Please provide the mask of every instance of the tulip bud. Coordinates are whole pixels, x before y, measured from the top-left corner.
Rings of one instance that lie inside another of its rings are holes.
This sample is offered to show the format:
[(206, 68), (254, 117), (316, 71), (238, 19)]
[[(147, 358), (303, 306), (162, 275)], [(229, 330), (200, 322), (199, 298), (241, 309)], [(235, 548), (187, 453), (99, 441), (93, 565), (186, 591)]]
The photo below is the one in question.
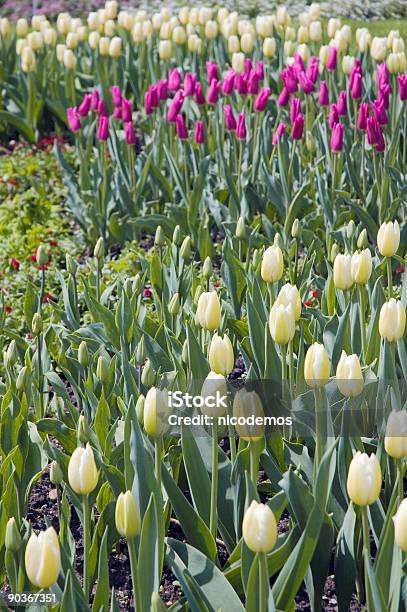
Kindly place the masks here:
[(301, 226), (298, 218), (296, 218), (293, 223), (291, 231), (291, 236), (294, 238), (300, 238), (301, 234)]
[(179, 246), (181, 242), (181, 229), (179, 225), (177, 225), (174, 230), (172, 239), (173, 243), (177, 246)]
[(109, 47), (109, 53), (110, 57), (115, 58), (117, 58), (116, 59), (120, 57), (122, 52), (122, 40), (120, 37), (116, 36), (111, 39)]
[(180, 307), (180, 301), (179, 294), (175, 293), (172, 297), (169, 303), (168, 309), (171, 316), (175, 316), (179, 313)]
[(155, 372), (152, 365), (150, 360), (148, 359), (145, 364), (142, 373), (141, 380), (142, 384), (146, 387), (149, 387), (153, 385), (155, 380)]
[(309, 31), (310, 41), (320, 43), (322, 39), (322, 29), (321, 22), (319, 21), (312, 21), (309, 26)]
[(136, 274), (136, 275), (133, 280), (132, 287), (132, 292), (136, 294), (139, 294), (142, 288), (142, 282), (140, 274)]
[(115, 524), (117, 530), (121, 536), (127, 539), (133, 538), (140, 532), (141, 526), (141, 521), (140, 512), (135, 497), (131, 491), (126, 491), (126, 493), (120, 493), (116, 503), (115, 516)]
[(350, 288), (353, 284), (353, 280), (351, 272), (351, 256), (348, 254), (342, 254), (338, 253), (336, 257), (335, 257), (333, 269), (334, 283), (337, 288), (342, 290), (346, 290)]
[(98, 359), (96, 371), (96, 375), (100, 382), (104, 383), (108, 382), (109, 376), (109, 371), (110, 361), (106, 356), (102, 355), (100, 355)]
[(44, 245), (40, 245), (37, 250), (36, 255), (36, 260), (38, 264), (42, 266), (47, 264), (49, 259)]
[(199, 324), (202, 328), (211, 331), (213, 331), (219, 327), (221, 322), (221, 307), (218, 295), (215, 290), (211, 292), (203, 292), (199, 298), (196, 317)]
[(267, 248), (264, 254), (262, 259), (261, 272), (262, 279), (266, 282), (270, 283), (274, 283), (280, 280), (283, 275), (284, 271), (284, 262), (282, 252), (279, 246), (274, 245)]
[[(202, 286), (200, 285), (199, 284), (196, 288), (194, 296), (194, 304), (198, 305), (200, 296), (204, 291)], [(198, 323), (200, 322), (196, 321), (198, 325)]]
[(218, 374), (214, 372), (210, 372), (206, 378), (203, 384), (200, 395), (205, 401), (201, 408), (201, 413), (213, 418), (217, 418), (225, 414), (226, 409), (222, 401), (216, 401), (217, 397), (222, 398), (226, 398), (228, 394), (226, 378), (222, 375)]
[(355, 222), (351, 219), (348, 224), (346, 230), (347, 238), (350, 240), (353, 236), (355, 232), (356, 229)]
[(244, 53), (238, 52), (240, 53), (233, 53), (232, 58), (232, 67), (234, 71), (238, 74), (242, 73), (244, 70), (244, 62), (245, 58)]
[(372, 260), (370, 250), (367, 248), (360, 252), (356, 251), (352, 256), (351, 261), (351, 271), (352, 277), (354, 282), (358, 284), (366, 284), (371, 276), (372, 270)]
[(285, 345), (293, 339), (295, 332), (295, 321), (293, 309), (290, 303), (287, 305), (275, 303), (272, 307), (270, 312), (269, 321), (270, 334), (275, 342), (282, 345)]
[(378, 248), (382, 256), (386, 257), (390, 257), (394, 255), (397, 251), (399, 247), (400, 241), (400, 230), (399, 225), (397, 221), (393, 222), (384, 223), (380, 226), (377, 237), (377, 242)]
[(16, 387), (18, 391), (23, 391), (26, 387), (28, 381), (29, 375), (29, 370), (27, 366), (23, 366), (19, 372), (16, 382)]
[(93, 31), (91, 32), (90, 32), (88, 40), (89, 44), (89, 45), (92, 49), (96, 49), (99, 47), (100, 43), (100, 35), (97, 31)]
[(396, 459), (401, 459), (407, 456), (407, 412), (405, 409), (400, 411), (392, 410), (388, 418), (384, 443), (387, 454)]
[(137, 400), (135, 408), (137, 418), (139, 423), (143, 425), (144, 418), (144, 414), (145, 396), (142, 394), (140, 394)]
[(355, 354), (347, 356), (346, 352), (342, 351), (341, 357), (337, 366), (336, 375), (336, 380), (339, 391), (346, 397), (355, 397), (362, 393), (364, 385), (364, 381), (358, 356)]
[(205, 259), (203, 266), (202, 273), (204, 278), (209, 279), (211, 276), (213, 271), (211, 258), (208, 255)]
[(90, 357), (87, 344), (85, 340), (83, 340), (80, 344), (78, 350), (78, 360), (81, 365), (85, 367), (89, 365), (90, 361)]
[(146, 356), (145, 341), (144, 336), (142, 336), (136, 350), (136, 364), (141, 364), (145, 362)]
[(17, 20), (16, 25), (16, 33), (17, 37), (22, 38), (26, 36), (28, 32), (28, 23), (26, 19), (25, 18), (21, 18)]
[(159, 55), (160, 59), (165, 60), (167, 60), (171, 58), (172, 52), (172, 48), (171, 41), (165, 40), (161, 40), (159, 43)]
[(66, 69), (70, 70), (74, 70), (76, 66), (77, 61), (75, 56), (72, 50), (70, 49), (65, 49), (63, 58), (63, 62)]
[(182, 243), (180, 251), (181, 256), (184, 261), (188, 261), (190, 257), (191, 253), (191, 240), (190, 236), (187, 236)]
[(79, 495), (86, 495), (90, 493), (96, 488), (98, 481), (98, 473), (94, 458), (93, 451), (88, 442), (85, 448), (77, 447), (71, 456), (68, 467), (68, 479), (70, 487)]
[(77, 264), (70, 254), (68, 252), (66, 255), (66, 266), (67, 272), (73, 276), (75, 276), (77, 269)]
[(367, 232), (365, 228), (361, 231), (357, 241), (357, 245), (358, 249), (362, 250), (367, 248), (368, 243)]
[(8, 521), (6, 526), (5, 539), (5, 546), (6, 550), (12, 553), (16, 553), (21, 549), (22, 539), (14, 517), (10, 517)]
[(159, 246), (161, 246), (165, 245), (165, 235), (161, 225), (159, 225), (156, 230), (155, 237), (155, 244)]
[(34, 336), (38, 336), (40, 334), (43, 329), (43, 323), (41, 315), (39, 313), (35, 313), (33, 317), (31, 327), (32, 327), (32, 331)]
[(389, 301), (385, 302), (381, 308), (379, 320), (379, 330), (380, 336), (390, 342), (397, 341), (403, 337), (405, 329), (406, 319), (406, 315), (405, 308), (401, 302), (401, 301), (391, 298)]
[(28, 578), (32, 584), (41, 589), (46, 589), (56, 582), (61, 568), (60, 548), (57, 534), (52, 526), (47, 529), (47, 530), (40, 532), (38, 536), (33, 532), (28, 541), (25, 551), (25, 567)]
[(354, 504), (361, 506), (369, 505), (375, 502), (378, 498), (380, 494), (382, 482), (382, 477), (380, 465), (375, 454), (371, 453), (370, 457), (365, 453), (358, 451), (353, 457), (349, 467), (347, 482), (347, 489), (349, 497)]
[(52, 461), (51, 465), (50, 466), (50, 482), (55, 485), (60, 485), (63, 480), (63, 474), (60, 466), (57, 461)]
[(212, 371), (218, 374), (225, 376), (229, 375), (234, 366), (234, 356), (232, 344), (227, 334), (222, 337), (215, 333), (211, 341), (209, 352), (209, 363)]
[[(235, 394), (233, 405), (233, 415), (236, 420), (235, 430), (241, 439), (250, 442), (255, 442), (264, 436), (264, 413), (262, 403), (258, 394), (254, 391), (249, 392), (243, 388)], [(255, 417), (250, 421), (249, 417)]]
[(239, 217), (236, 228), (236, 232), (235, 234), (237, 239), (240, 240), (244, 240), (246, 236), (246, 232), (245, 221), (243, 217)]
[(328, 22), (327, 29), (327, 31), (329, 38), (333, 38), (338, 30), (339, 30), (341, 26), (341, 23), (340, 19), (334, 18), (330, 18)]
[(325, 45), (324, 45), (320, 47), (319, 52), (319, 61), (321, 65), (321, 66), (325, 67), (327, 64), (329, 52), (329, 47)]
[(9, 345), (5, 355), (5, 363), (6, 367), (13, 367), (17, 361), (18, 359), (18, 353), (17, 346), (15, 340), (12, 340)]
[(304, 369), (304, 376), (307, 383), (310, 387), (317, 388), (323, 387), (329, 379), (330, 371), (330, 364), (328, 354), (323, 344), (315, 343), (309, 347), (305, 358)]
[(254, 499), (245, 513), (242, 525), (242, 533), (245, 543), (250, 550), (256, 553), (269, 553), (273, 548), (277, 540), (277, 527), (276, 520), (272, 511), (269, 506), (256, 502)]
[(306, 141), (306, 147), (308, 152), (312, 153), (314, 152), (316, 148), (314, 136), (310, 130), (307, 130), (306, 133), (306, 138), (305, 143)]
[(281, 289), (278, 295), (276, 300), (276, 304), (280, 304), (286, 306), (291, 305), (294, 315), (295, 321), (299, 321), (301, 314), (301, 301), (300, 294), (296, 286), (289, 283), (286, 283)]
[(261, 261), (261, 255), (258, 249), (255, 249), (253, 253), (253, 268), (255, 271), (258, 267)]
[(335, 242), (332, 246), (330, 254), (330, 260), (333, 264), (339, 252), (339, 245), (336, 243)]
[(268, 37), (264, 39), (263, 46), (263, 55), (266, 57), (271, 58), (275, 57), (277, 47), (276, 42), (276, 40), (272, 37)]
[(94, 256), (99, 260), (103, 259), (105, 251), (104, 242), (104, 241), (103, 237), (100, 237), (97, 242), (94, 249)]
[(399, 506), (397, 511), (393, 518), (394, 526), (394, 538), (396, 543), (401, 550), (405, 552), (407, 551), (407, 499), (403, 499)]
[(147, 434), (153, 437), (161, 437), (168, 428), (168, 422), (169, 406), (167, 389), (162, 390), (152, 386), (147, 393), (144, 404), (144, 412), (143, 416), (144, 420), (144, 428)]

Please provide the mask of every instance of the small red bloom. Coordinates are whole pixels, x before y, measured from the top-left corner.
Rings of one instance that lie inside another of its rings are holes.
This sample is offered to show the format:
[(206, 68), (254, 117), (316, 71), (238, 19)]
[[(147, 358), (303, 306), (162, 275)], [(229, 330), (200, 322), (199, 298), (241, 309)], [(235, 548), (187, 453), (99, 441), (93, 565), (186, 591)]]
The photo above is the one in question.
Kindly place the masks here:
[(143, 297), (148, 299), (152, 297), (152, 293), (151, 289), (147, 288), (144, 288), (143, 293)]
[(53, 301), (51, 302), (55, 302), (57, 301), (56, 297), (49, 293), (45, 293), (43, 297), (43, 302), (47, 303), (48, 302)]
[(314, 298), (318, 298), (318, 291), (314, 289), (312, 291), (312, 295)]
[(5, 309), (6, 314), (10, 314), (12, 310), (11, 306), (7, 305), (6, 304)]
[(10, 261), (10, 266), (16, 270), (18, 270), (20, 266), (20, 264), (18, 260), (14, 258), (13, 257)]
[(36, 253), (29, 256), (29, 260), (33, 262), (36, 262), (36, 254)]
[(396, 268), (396, 273), (399, 274), (403, 273), (405, 269), (404, 266), (400, 266)]
[(304, 302), (304, 304), (306, 307), (310, 307), (312, 304), (311, 300), (308, 300)]
[(39, 270), (48, 270), (49, 266), (46, 264), (40, 264), (38, 267)]
[(213, 283), (214, 288), (217, 288), (221, 285), (217, 282)]
[(58, 246), (58, 241), (56, 240), (52, 240), (49, 242), (50, 246), (54, 247)]

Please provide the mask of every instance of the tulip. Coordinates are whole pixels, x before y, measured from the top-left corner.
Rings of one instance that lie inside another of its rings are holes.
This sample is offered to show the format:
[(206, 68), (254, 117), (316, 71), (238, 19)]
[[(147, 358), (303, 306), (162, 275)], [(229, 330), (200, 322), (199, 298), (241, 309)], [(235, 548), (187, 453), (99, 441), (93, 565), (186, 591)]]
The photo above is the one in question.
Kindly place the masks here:
[(99, 93), (100, 92), (96, 89), (92, 91), (91, 96), (92, 96), (91, 101), (91, 108), (93, 111), (97, 111), (99, 106), (100, 97)]
[(325, 45), (324, 45), (320, 47), (318, 58), (319, 56), (319, 62), (321, 66), (321, 68), (326, 66), (328, 59), (329, 51), (329, 47)]
[(219, 69), (218, 65), (215, 62), (211, 61), (207, 61), (206, 64), (207, 81), (209, 85), (211, 83), (213, 79), (218, 79)]
[(338, 51), (336, 47), (332, 46), (329, 47), (329, 48), (327, 60), (326, 67), (328, 71), (334, 71), (337, 65), (337, 55)]
[(257, 112), (261, 112), (265, 110), (267, 106), (267, 104), (271, 91), (269, 87), (265, 87), (267, 88), (262, 89), (258, 95), (254, 103), (254, 110)]
[(356, 251), (352, 256), (351, 261), (351, 274), (354, 282), (361, 285), (365, 285), (368, 282), (372, 272), (372, 259), (370, 250), (367, 248), (360, 252)]
[(262, 260), (261, 269), (261, 275), (263, 280), (268, 283), (274, 283), (280, 280), (283, 275), (284, 271), (284, 262), (282, 252), (279, 246), (273, 245), (268, 247), (264, 253)]
[(347, 112), (347, 104), (346, 91), (341, 91), (339, 94), (337, 102), (337, 107), (338, 115), (341, 116), (346, 116)]
[(72, 50), (70, 49), (65, 49), (63, 58), (63, 62), (66, 69), (70, 70), (74, 70), (76, 66), (77, 61), (75, 56)]
[(277, 527), (276, 520), (272, 511), (268, 506), (253, 500), (245, 513), (242, 525), (242, 533), (245, 543), (249, 549), (256, 553), (269, 553), (273, 548), (277, 540)]
[(228, 70), (224, 78), (222, 86), (222, 93), (225, 95), (231, 95), (233, 91), (235, 82), (236, 74), (234, 70), (230, 69), (231, 70)]
[(206, 102), (202, 87), (202, 84), (199, 82), (196, 83), (195, 92), (195, 100), (198, 105), (204, 105)]
[(345, 351), (342, 351), (341, 357), (338, 363), (336, 373), (336, 380), (339, 391), (346, 397), (355, 397), (362, 393), (364, 385), (364, 381), (358, 356), (354, 354), (348, 356)]
[(240, 74), (243, 72), (244, 68), (244, 53), (238, 52), (237, 53), (233, 53), (232, 58), (232, 67), (236, 74)]
[(274, 341), (279, 344), (284, 345), (288, 344), (293, 339), (295, 332), (295, 317), (293, 308), (291, 304), (286, 305), (275, 302), (270, 311), (269, 322), (270, 334)]
[(401, 302), (401, 301), (391, 298), (390, 300), (384, 303), (380, 311), (379, 324), (379, 333), (382, 338), (390, 342), (398, 341), (403, 337), (405, 329), (406, 319), (406, 315), (405, 308)]
[(328, 20), (327, 31), (329, 38), (333, 38), (338, 30), (339, 30), (341, 26), (341, 23), (340, 19), (335, 18), (331, 18)]
[(90, 493), (96, 488), (98, 480), (98, 473), (94, 458), (93, 450), (88, 443), (85, 448), (77, 447), (71, 456), (68, 467), (68, 480), (71, 487), (78, 495), (86, 495)]
[(209, 355), (209, 363), (212, 371), (218, 374), (225, 376), (229, 375), (234, 366), (234, 357), (233, 348), (229, 338), (226, 334), (222, 338), (215, 333), (210, 344)]
[(221, 82), (216, 79), (214, 77), (210, 83), (208, 94), (208, 103), (211, 104), (215, 104), (218, 102), (221, 85), (220, 83)]
[(349, 497), (353, 503), (359, 506), (366, 506), (374, 503), (378, 498), (380, 494), (382, 482), (382, 477), (380, 465), (375, 454), (371, 453), (370, 457), (365, 453), (358, 451), (353, 457), (349, 467), (347, 482), (347, 489)]
[(356, 73), (352, 82), (351, 89), (351, 95), (352, 99), (357, 100), (361, 98), (362, 96), (362, 76), (360, 73)]
[(266, 57), (271, 58), (275, 57), (277, 46), (276, 41), (274, 38), (270, 37), (266, 37), (263, 42), (263, 55)]
[(404, 499), (400, 504), (396, 513), (393, 518), (394, 528), (394, 535), (395, 541), (398, 546), (402, 551), (407, 552), (407, 499)]
[(255, 71), (252, 68), (249, 73), (246, 73), (247, 79), (247, 89), (248, 93), (253, 95), (257, 95), (259, 90), (259, 78)]
[(181, 74), (179, 69), (175, 68), (176, 69), (170, 69), (168, 75), (168, 89), (171, 91), (175, 91), (175, 92), (179, 90), (181, 82)]
[(72, 107), (67, 109), (67, 117), (69, 129), (74, 133), (80, 130), (82, 126), (80, 120), (79, 116), (77, 107)]
[(367, 120), (369, 116), (369, 107), (368, 103), (361, 103), (359, 109), (358, 113), (357, 124), (358, 128), (362, 130), (366, 130), (367, 128)]
[(99, 121), (97, 135), (98, 140), (102, 141), (106, 141), (108, 139), (109, 135), (109, 118), (105, 116), (99, 116)]
[(397, 220), (393, 222), (384, 223), (380, 226), (377, 237), (377, 242), (379, 251), (383, 257), (390, 257), (394, 255), (397, 251), (399, 247), (400, 241), (400, 229)]
[(194, 95), (197, 78), (196, 74), (188, 72), (185, 76), (184, 81), (184, 94), (185, 96), (190, 97)]
[(178, 90), (173, 99), (169, 107), (167, 114), (167, 121), (171, 123), (176, 123), (176, 118), (180, 112), (184, 101), (184, 95), (182, 90)]
[(276, 300), (276, 304), (281, 304), (287, 307), (287, 306), (291, 305), (294, 315), (295, 322), (299, 320), (301, 315), (301, 301), (300, 294), (296, 286), (289, 283), (286, 283), (280, 290)]
[(401, 101), (406, 101), (407, 99), (407, 75), (403, 74), (398, 76), (398, 82), (399, 96)]
[(122, 40), (120, 37), (116, 36), (111, 39), (109, 46), (109, 56), (116, 59), (120, 57), (122, 52)]
[(119, 86), (112, 86), (110, 89), (111, 94), (113, 103), (116, 106), (120, 107), (122, 104), (122, 96), (121, 91)]
[(350, 254), (338, 254), (335, 259), (333, 269), (333, 275), (335, 287), (342, 290), (346, 290), (353, 286), (353, 280), (351, 270), (351, 258)]
[(158, 97), (160, 101), (165, 100), (168, 98), (168, 80), (166, 79), (160, 79), (157, 84), (157, 91)]
[(322, 344), (314, 343), (309, 348), (305, 357), (304, 370), (304, 376), (307, 383), (310, 387), (316, 388), (323, 387), (329, 379), (330, 371), (330, 364), (328, 355), (326, 349)]
[(200, 296), (197, 308), (197, 321), (202, 328), (211, 331), (213, 331), (219, 327), (221, 322), (221, 308), (219, 298), (215, 290), (211, 292), (203, 292)]
[(395, 459), (401, 459), (407, 456), (407, 412), (405, 409), (399, 411), (393, 410), (390, 414), (387, 422), (385, 438), (384, 445), (385, 443), (385, 449), (388, 455)]
[(298, 114), (293, 124), (292, 129), (291, 135), (294, 140), (299, 140), (301, 139), (303, 135), (304, 123), (304, 118), (302, 114)]
[(88, 114), (91, 106), (92, 96), (91, 94), (86, 94), (82, 102), (78, 108), (78, 114), (82, 117), (86, 117)]
[[(255, 442), (264, 436), (264, 410), (259, 395), (254, 391), (249, 392), (243, 388), (235, 394), (233, 405), (233, 415), (236, 420), (235, 429), (240, 438), (248, 442)], [(257, 474), (252, 474), (253, 478), (253, 483), (256, 478)], [(254, 466), (252, 466), (254, 471)]]
[(296, 117), (301, 113), (301, 100), (298, 98), (291, 98), (290, 105), (290, 119), (292, 123), (294, 122)]
[(317, 81), (319, 73), (319, 63), (318, 58), (314, 56), (315, 57), (311, 57), (307, 67), (307, 76), (314, 84)]
[(236, 138), (239, 140), (245, 140), (247, 135), (245, 119), (245, 114), (246, 113), (242, 112), (238, 114), (238, 118), (236, 130)]
[(330, 142), (331, 151), (334, 153), (340, 152), (343, 150), (344, 138), (344, 133), (345, 125), (338, 123), (336, 123), (333, 128), (331, 137)]
[(290, 94), (286, 88), (284, 87), (280, 94), (278, 98), (277, 103), (280, 107), (283, 107), (287, 105), (289, 100)]
[(124, 493), (120, 493), (117, 499), (115, 511), (115, 523), (118, 533), (123, 537), (127, 539), (134, 538), (140, 532), (141, 526), (141, 521), (140, 512), (135, 497), (131, 491), (127, 491)]
[(295, 70), (292, 66), (287, 66), (280, 74), (280, 78), (281, 78), (288, 93), (296, 93), (298, 86), (298, 79)]
[(388, 124), (389, 120), (387, 115), (386, 108), (385, 99), (379, 100), (374, 100), (371, 104), (374, 116), (374, 117), (380, 126)]
[(259, 81), (263, 81), (264, 79), (265, 74), (264, 69), (264, 62), (260, 60), (257, 60), (255, 68), (256, 75), (258, 76)]
[(231, 106), (226, 104), (223, 108), (225, 119), (225, 125), (227, 130), (229, 131), (233, 131), (236, 129), (237, 125), (235, 118), (233, 114), (233, 110)]
[(144, 404), (144, 412), (143, 416), (144, 420), (144, 428), (147, 434), (155, 438), (161, 437), (168, 428), (168, 417), (169, 409), (168, 394), (166, 390), (153, 387), (152, 386), (147, 393)]
[(125, 137), (126, 143), (129, 145), (135, 145), (137, 140), (135, 130), (132, 122), (126, 122), (124, 125)]
[(308, 95), (313, 92), (314, 92), (315, 88), (314, 82), (309, 78), (307, 76), (304, 72), (300, 72), (298, 76), (301, 89), (304, 93)]
[(275, 131), (272, 138), (272, 143), (275, 147), (282, 138), (285, 132), (286, 128), (286, 124), (282, 122), (280, 122)]
[(27, 543), (25, 551), (25, 567), (28, 578), (33, 585), (41, 589), (46, 589), (55, 584), (61, 569), (61, 561), (59, 540), (56, 532), (53, 527), (49, 527), (47, 530), (40, 532), (38, 536), (34, 533), (32, 533)]
[(205, 400), (203, 405), (201, 408), (201, 413), (213, 418), (217, 418), (224, 415), (226, 410), (223, 401), (214, 401), (215, 397), (223, 398), (227, 397), (228, 394), (226, 378), (222, 375), (218, 374), (214, 372), (210, 372), (204, 382), (201, 391), (201, 397)]
[(167, 40), (160, 40), (158, 50), (160, 59), (164, 60), (168, 60), (171, 58), (172, 52), (172, 46), (171, 41)]
[(187, 129), (184, 117), (180, 114), (178, 114), (175, 121), (176, 125), (176, 133), (178, 137), (182, 140), (186, 140), (188, 137), (188, 129)]
[(22, 540), (21, 536), (14, 517), (10, 517), (8, 521), (6, 526), (5, 539), (4, 544), (6, 550), (13, 553), (17, 553), (21, 548)]

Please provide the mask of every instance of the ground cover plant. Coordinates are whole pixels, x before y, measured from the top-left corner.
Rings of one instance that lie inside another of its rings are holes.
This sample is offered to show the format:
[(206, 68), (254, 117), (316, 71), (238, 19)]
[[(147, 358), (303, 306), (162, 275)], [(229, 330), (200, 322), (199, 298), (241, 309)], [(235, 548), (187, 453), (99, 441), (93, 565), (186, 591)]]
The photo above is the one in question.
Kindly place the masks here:
[(0, 409), (0, 567), (3, 610), (20, 604), (34, 610), (259, 610), (404, 610), (406, 594), (407, 511), (404, 486), (407, 445), (405, 310), (407, 76), (403, 37), (395, 29), (372, 37), (368, 23), (355, 29), (335, 17), (322, 23), (319, 5), (313, 4), (294, 21), (285, 7), (249, 20), (227, 9), (210, 7), (131, 11), (109, 1), (104, 8), (81, 18), (60, 12), (55, 23), (42, 16), (0, 24), (3, 79), (1, 119), (9, 136), (38, 143), (4, 149), (0, 212), (2, 251)]

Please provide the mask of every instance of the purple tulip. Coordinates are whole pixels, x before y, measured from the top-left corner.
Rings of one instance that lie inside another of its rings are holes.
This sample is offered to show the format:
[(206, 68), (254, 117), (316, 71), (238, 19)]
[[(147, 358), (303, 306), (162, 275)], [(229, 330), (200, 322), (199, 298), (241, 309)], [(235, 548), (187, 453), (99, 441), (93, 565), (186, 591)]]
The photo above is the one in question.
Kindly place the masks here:
[(271, 91), (269, 87), (266, 87), (261, 90), (256, 98), (256, 99), (254, 103), (254, 110), (257, 112), (261, 112), (265, 110), (267, 106), (268, 99), (270, 95)]
[(92, 96), (91, 103), (91, 109), (94, 111), (98, 111), (99, 101), (100, 100), (99, 91), (96, 89), (92, 91), (91, 96)]
[(150, 85), (149, 90), (150, 91), (151, 103), (153, 107), (153, 108), (157, 108), (159, 104), (159, 102), (158, 89), (156, 85)]
[(194, 95), (197, 78), (196, 74), (188, 72), (185, 76), (184, 81), (184, 93), (186, 97), (190, 97)]
[(124, 98), (122, 98), (122, 108), (121, 106), (122, 114), (122, 118), (124, 122), (130, 122), (132, 119), (132, 101)]
[(221, 83), (215, 78), (213, 78), (210, 83), (207, 100), (209, 104), (213, 104), (212, 105), (217, 103), (219, 99), (219, 95), (221, 87)]
[(82, 117), (86, 117), (88, 114), (91, 106), (92, 98), (92, 94), (86, 94), (82, 102), (78, 108), (78, 114)]
[(337, 105), (333, 103), (330, 107), (328, 120), (329, 126), (332, 130), (336, 123), (339, 123), (339, 115), (337, 107)]
[(278, 106), (283, 107), (284, 107), (288, 104), (290, 96), (290, 94), (286, 87), (284, 87), (279, 96), (277, 102)]
[(188, 131), (185, 122), (184, 117), (180, 114), (176, 116), (176, 133), (178, 137), (182, 140), (186, 140), (188, 137)]
[(214, 62), (210, 60), (206, 62), (207, 80), (208, 84), (211, 84), (211, 81), (218, 78), (219, 69), (217, 64)]
[(349, 80), (349, 87), (351, 91), (353, 87), (354, 78), (355, 80), (356, 75), (360, 75), (362, 78), (361, 64), (360, 59), (356, 58), (354, 64), (354, 65), (350, 73)]
[(299, 140), (301, 139), (303, 135), (304, 125), (304, 118), (303, 116), (300, 112), (296, 117), (293, 123), (292, 128), (291, 135), (294, 140)]
[(384, 125), (388, 124), (389, 121), (384, 102), (383, 100), (374, 100), (371, 104), (373, 112), (375, 118), (379, 124), (380, 125)]
[(122, 118), (122, 107), (115, 106), (113, 112), (113, 118), (117, 120), (121, 120)]
[(167, 114), (167, 121), (171, 123), (175, 123), (178, 115), (182, 107), (184, 100), (184, 95), (182, 90), (178, 90), (170, 104)]
[(259, 59), (256, 63), (255, 71), (259, 79), (259, 81), (263, 81), (264, 79), (265, 74), (264, 69), (264, 62), (260, 60)]
[(339, 94), (337, 102), (337, 107), (338, 115), (341, 116), (346, 116), (347, 114), (347, 96), (346, 91), (342, 90)]
[(351, 96), (353, 100), (357, 100), (361, 98), (362, 96), (362, 83), (363, 81), (362, 76), (360, 72), (356, 72), (355, 74), (354, 72), (353, 78), (350, 82), (350, 88)]
[(166, 100), (168, 97), (168, 80), (166, 79), (160, 79), (157, 84), (157, 88), (158, 96), (160, 101)]
[(245, 140), (247, 135), (245, 117), (245, 113), (241, 111), (238, 116), (237, 126), (236, 131), (236, 138), (239, 140)]
[(286, 124), (282, 122), (280, 122), (273, 135), (272, 139), (272, 143), (275, 147), (278, 143), (282, 138), (286, 130)]
[(380, 90), (382, 86), (386, 85), (390, 85), (389, 73), (387, 67), (386, 63), (383, 63), (377, 66), (377, 79), (378, 89)]
[(176, 69), (171, 69), (169, 70), (168, 79), (168, 89), (171, 91), (178, 91), (180, 87), (181, 81), (181, 74), (179, 69), (175, 68)]
[(328, 55), (326, 67), (328, 71), (334, 71), (337, 65), (337, 51), (336, 47), (330, 46), (332, 47), (329, 47)]
[(407, 99), (407, 74), (403, 74), (398, 76), (398, 82), (399, 96), (401, 101), (406, 101)]
[(378, 143), (379, 139), (380, 125), (375, 117), (368, 117), (367, 122), (367, 140), (370, 145), (374, 146)]
[(295, 69), (291, 66), (287, 66), (284, 70), (280, 72), (280, 76), (288, 93), (296, 93), (298, 86), (298, 80), (297, 75)]
[(305, 65), (303, 60), (301, 56), (297, 53), (295, 53), (294, 56), (294, 61), (292, 65), (294, 69), (297, 76), (302, 72), (305, 72)]
[(124, 125), (125, 137), (126, 143), (130, 145), (132, 145), (136, 144), (136, 136), (133, 124), (132, 122), (126, 122)]
[(340, 152), (343, 150), (344, 134), (344, 124), (337, 123), (333, 126), (330, 142), (330, 147), (332, 152)]
[(203, 123), (200, 119), (196, 124), (195, 133), (195, 143), (199, 145), (200, 145), (204, 143), (204, 127)]
[(252, 61), (250, 58), (246, 58), (244, 61), (244, 73), (246, 76), (250, 76), (249, 75), (253, 69), (253, 66)]
[(226, 128), (228, 131), (232, 131), (236, 130), (237, 125), (236, 120), (234, 116), (232, 107), (229, 105), (225, 105), (223, 108), (225, 119), (225, 124)]
[(320, 83), (319, 95), (318, 100), (320, 106), (329, 106), (329, 90), (327, 84), (325, 80), (321, 80)]
[(241, 73), (236, 76), (236, 88), (239, 94), (242, 95), (246, 95), (248, 91), (248, 77), (245, 73)]
[(110, 89), (112, 97), (112, 100), (114, 105), (119, 107), (121, 106), (122, 98), (121, 91), (119, 86), (112, 86)]
[(249, 74), (247, 84), (248, 82), (248, 93), (252, 94), (253, 95), (257, 95), (259, 91), (259, 79), (256, 72), (253, 69)]
[(306, 73), (308, 78), (314, 83), (317, 81), (319, 73), (319, 61), (317, 57), (313, 56), (312, 56), (308, 62), (307, 71)]
[(102, 141), (106, 141), (108, 139), (109, 135), (109, 118), (108, 116), (100, 115), (99, 117), (99, 121), (97, 135), (98, 140)]
[(390, 100), (391, 88), (389, 84), (385, 85), (382, 85), (379, 90), (378, 95), (378, 100), (383, 103), (385, 110), (388, 110), (390, 105)]
[(291, 98), (290, 105), (290, 120), (293, 124), (298, 114), (301, 114), (301, 100), (298, 98)]
[(369, 104), (367, 103), (361, 103), (359, 109), (358, 113), (357, 124), (358, 128), (364, 131), (367, 129), (367, 120), (369, 117)]
[(80, 120), (77, 107), (71, 107), (67, 109), (67, 117), (69, 129), (74, 133), (80, 130), (82, 126)]
[(99, 116), (101, 116), (108, 117), (109, 115), (106, 105), (104, 101), (105, 100), (100, 99), (98, 105), (98, 112)]
[(144, 100), (144, 108), (147, 115), (149, 115), (153, 114), (153, 107), (151, 101), (151, 94), (149, 89), (146, 93), (145, 91)]
[(234, 70), (230, 69), (231, 70), (228, 70), (224, 78), (223, 84), (222, 87), (222, 91), (223, 95), (230, 95), (233, 91), (235, 83), (236, 74)]
[(195, 88), (195, 100), (198, 105), (204, 105), (206, 102), (201, 83), (197, 81)]
[(307, 95), (311, 93), (315, 90), (315, 86), (313, 81), (307, 77), (307, 76), (305, 72), (301, 72), (298, 76), (301, 89)]

